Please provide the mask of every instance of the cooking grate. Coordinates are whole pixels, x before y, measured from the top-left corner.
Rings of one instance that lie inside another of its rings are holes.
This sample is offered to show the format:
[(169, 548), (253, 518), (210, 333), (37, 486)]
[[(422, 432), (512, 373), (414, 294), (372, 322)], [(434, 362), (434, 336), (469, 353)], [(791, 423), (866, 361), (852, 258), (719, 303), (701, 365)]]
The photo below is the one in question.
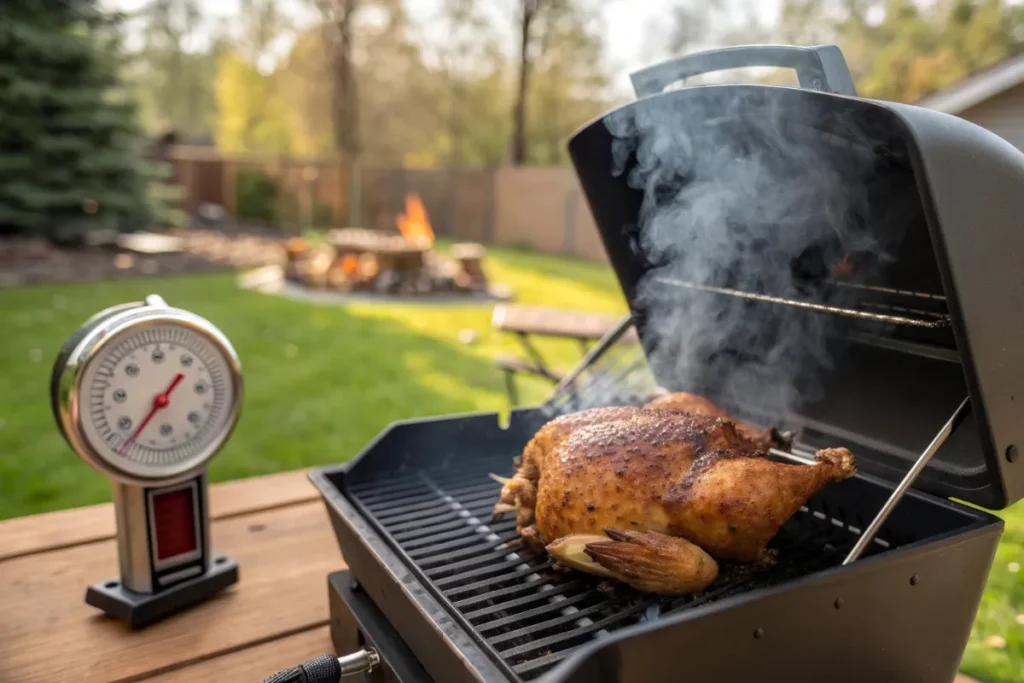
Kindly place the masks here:
[[(860, 515), (828, 502), (827, 490), (811, 501), (786, 524), (771, 546), (778, 550), (778, 562), (771, 568), (759, 570), (722, 563), (719, 579), (700, 595), (671, 599), (647, 595), (579, 573), (555, 570), (546, 554), (520, 545), (512, 519), (494, 521), (489, 517), (501, 486), (488, 477), (489, 472), (510, 476), (514, 453), (501, 453), (418, 470), (393, 478), (349, 484), (349, 496), (443, 604), (513, 680), (533, 680), (594, 637), (664, 614), (688, 609), (756, 588), (765, 587), (840, 564), (866, 522)], [(884, 531), (869, 548), (868, 555), (909, 541), (909, 537), (894, 539)]]

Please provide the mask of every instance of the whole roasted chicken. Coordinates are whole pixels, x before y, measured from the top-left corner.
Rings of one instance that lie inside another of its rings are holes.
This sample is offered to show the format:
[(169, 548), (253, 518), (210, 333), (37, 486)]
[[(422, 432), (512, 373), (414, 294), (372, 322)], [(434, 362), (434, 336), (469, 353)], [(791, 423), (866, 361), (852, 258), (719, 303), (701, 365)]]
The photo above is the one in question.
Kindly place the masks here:
[(494, 514), (516, 512), (518, 532), (528, 544), (544, 547), (561, 564), (601, 576), (618, 579), (638, 589), (663, 594), (686, 594), (704, 589), (717, 577), (717, 560), (771, 562), (765, 546), (807, 499), (826, 485), (855, 475), (854, 456), (843, 447), (818, 451), (816, 465), (788, 464), (767, 459), (767, 449), (781, 439), (780, 435), (732, 420), (724, 411), (703, 397), (684, 393), (663, 395), (642, 408), (620, 407), (590, 409), (556, 418), (542, 427), (524, 449), (516, 474), (505, 482)]

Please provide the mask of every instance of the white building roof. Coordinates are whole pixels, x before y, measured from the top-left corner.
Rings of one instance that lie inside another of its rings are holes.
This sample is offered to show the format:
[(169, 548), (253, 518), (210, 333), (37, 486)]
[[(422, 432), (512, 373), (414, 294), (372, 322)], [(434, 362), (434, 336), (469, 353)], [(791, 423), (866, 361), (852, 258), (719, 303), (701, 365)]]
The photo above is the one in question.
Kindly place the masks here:
[(957, 115), (976, 105), (1016, 86), (1024, 83), (1024, 54), (1005, 60), (972, 75), (945, 89), (927, 96), (918, 101), (917, 105), (950, 114)]

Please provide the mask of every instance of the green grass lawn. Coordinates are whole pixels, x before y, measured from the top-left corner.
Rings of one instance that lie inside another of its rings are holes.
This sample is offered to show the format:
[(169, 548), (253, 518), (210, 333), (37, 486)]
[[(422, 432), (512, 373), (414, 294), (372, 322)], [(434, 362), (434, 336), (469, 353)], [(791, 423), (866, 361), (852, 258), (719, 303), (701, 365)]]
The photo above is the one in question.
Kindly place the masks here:
[(1005, 519), (1005, 530), (998, 548), (966, 652), (961, 667), (962, 671), (988, 683), (1007, 683), (1024, 681), (1024, 569), (1024, 501), (998, 514)]
[[(343, 461), (357, 453), (375, 434), (391, 422), (410, 417), (507, 408), (503, 380), (492, 360), (498, 353), (518, 350), (515, 340), (490, 329), (491, 306), (428, 307), (368, 305), (336, 306), (305, 303), (239, 290), (232, 275), (0, 289), (0, 519), (110, 500), (107, 481), (79, 460), (61, 439), (50, 415), (47, 390), (52, 361), (63, 340), (90, 315), (104, 307), (158, 293), (173, 305), (193, 310), (214, 322), (234, 341), (246, 374), (246, 396), (241, 420), (232, 440), (212, 464), (211, 477), (218, 481)], [(1024, 605), (1024, 504), (1003, 513), (1007, 526), (962, 667), (963, 671), (991, 683), (1024, 680)], [(621, 312), (626, 309), (614, 278), (607, 267), (517, 251), (491, 249), (486, 267), (494, 280), (514, 287), (518, 302), (599, 312)], [(540, 347), (554, 365), (565, 368), (575, 363), (580, 352), (574, 343), (550, 341)], [(551, 385), (520, 380), (524, 401), (540, 401)], [(471, 328), (480, 338), (474, 346), (460, 343), (459, 332)]]

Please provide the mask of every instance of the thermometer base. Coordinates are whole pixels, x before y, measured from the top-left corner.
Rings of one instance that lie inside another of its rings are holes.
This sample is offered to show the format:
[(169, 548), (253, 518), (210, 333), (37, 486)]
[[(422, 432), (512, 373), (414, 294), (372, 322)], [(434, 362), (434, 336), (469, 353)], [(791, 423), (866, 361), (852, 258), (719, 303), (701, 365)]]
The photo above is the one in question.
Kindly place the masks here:
[(154, 594), (139, 593), (123, 587), (119, 579), (113, 579), (90, 586), (86, 593), (86, 603), (101, 610), (109, 616), (121, 620), (132, 629), (140, 628), (153, 623), (210, 597), (238, 581), (238, 564), (233, 558), (217, 555), (206, 573), (193, 579), (187, 580)]

